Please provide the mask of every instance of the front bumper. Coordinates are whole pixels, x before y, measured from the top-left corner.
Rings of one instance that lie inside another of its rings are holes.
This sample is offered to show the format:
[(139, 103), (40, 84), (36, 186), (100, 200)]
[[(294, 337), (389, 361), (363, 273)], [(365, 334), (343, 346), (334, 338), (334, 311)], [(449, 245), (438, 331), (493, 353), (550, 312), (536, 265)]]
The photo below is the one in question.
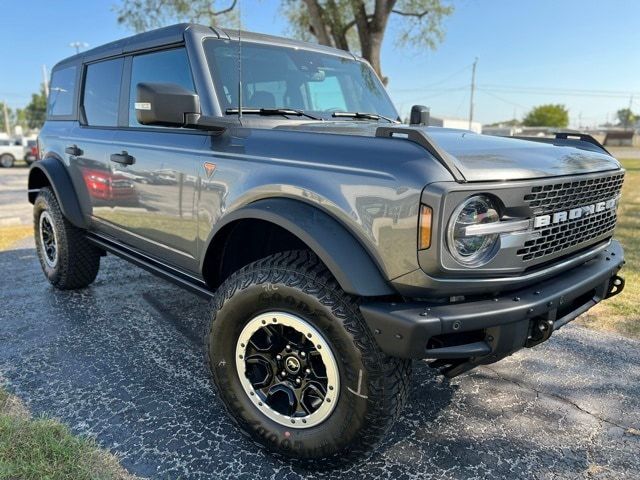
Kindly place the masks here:
[(390, 303), (378, 302), (362, 304), (360, 309), (380, 348), (389, 355), (404, 358), (435, 358), (434, 366), (443, 368), (443, 373), (451, 378), (479, 365), (493, 363), (524, 347), (530, 347), (547, 340), (554, 331), (577, 317), (602, 300), (621, 292), (625, 283), (617, 274), (624, 263), (624, 252), (618, 241), (612, 241), (610, 245), (589, 261), (532, 286), (479, 300), (445, 304), (431, 304), (427, 302)]

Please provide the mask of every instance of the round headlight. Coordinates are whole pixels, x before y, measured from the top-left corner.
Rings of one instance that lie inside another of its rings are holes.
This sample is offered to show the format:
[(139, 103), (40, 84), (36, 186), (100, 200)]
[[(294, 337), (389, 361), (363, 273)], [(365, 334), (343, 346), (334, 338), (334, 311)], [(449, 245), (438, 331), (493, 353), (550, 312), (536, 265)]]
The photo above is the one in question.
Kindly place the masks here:
[(498, 211), (494, 203), (487, 195), (476, 195), (463, 202), (455, 211), (450, 221), (448, 229), (448, 244), (450, 252), (457, 261), (466, 265), (477, 266), (486, 263), (492, 255), (500, 234), (493, 233), (483, 234), (473, 234), (472, 229), (468, 232), (467, 227), (484, 224), (499, 222), (500, 218)]

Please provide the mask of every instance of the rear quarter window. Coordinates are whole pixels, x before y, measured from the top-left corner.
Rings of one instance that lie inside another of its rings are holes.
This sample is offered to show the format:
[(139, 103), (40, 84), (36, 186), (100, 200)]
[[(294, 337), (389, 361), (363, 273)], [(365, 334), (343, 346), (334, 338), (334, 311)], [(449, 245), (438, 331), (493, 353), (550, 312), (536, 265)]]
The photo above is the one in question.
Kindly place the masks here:
[(54, 71), (51, 78), (50, 89), (47, 106), (47, 114), (48, 118), (63, 117), (67, 117), (74, 114), (74, 102), (76, 95), (76, 90), (77, 66), (70, 66), (72, 67), (62, 68)]

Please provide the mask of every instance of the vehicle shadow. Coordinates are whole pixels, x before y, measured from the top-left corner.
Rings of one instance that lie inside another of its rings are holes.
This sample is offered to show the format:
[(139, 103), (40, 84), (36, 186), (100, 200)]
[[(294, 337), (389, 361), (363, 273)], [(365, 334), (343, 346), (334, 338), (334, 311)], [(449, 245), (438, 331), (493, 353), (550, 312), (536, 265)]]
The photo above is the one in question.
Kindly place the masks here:
[[(208, 302), (115, 258), (104, 258), (98, 280), (87, 290), (60, 292), (45, 283), (32, 248), (0, 253), (0, 300), (4, 306), (0, 314), (0, 375), (33, 412), (59, 418), (78, 433), (94, 436), (100, 444), (118, 454), (129, 471), (147, 478), (293, 478), (416, 477), (461, 478), (490, 476), (498, 478), (533, 478), (542, 466), (556, 476), (583, 473), (595, 462), (619, 472), (638, 467), (637, 442), (623, 434), (614, 440), (606, 433), (593, 434), (602, 422), (555, 397), (541, 398), (539, 390), (558, 391), (557, 379), (542, 375), (548, 364), (531, 365), (527, 356), (515, 358), (508, 371), (483, 369), (464, 377), (448, 381), (440, 377), (423, 362), (414, 362), (414, 372), (409, 401), (399, 422), (371, 457), (329, 472), (310, 471), (264, 453), (234, 428), (211, 385), (203, 353), (203, 340), (211, 309)], [(635, 369), (635, 387), (611, 386), (618, 395), (637, 395), (640, 375)], [(516, 380), (526, 383), (535, 374), (535, 387), (517, 385), (508, 375), (520, 370), (530, 370)], [(587, 364), (591, 359), (587, 347), (578, 361)], [(580, 388), (587, 392), (603, 392), (585, 383)], [(577, 368), (572, 375), (589, 377)], [(607, 415), (605, 405), (599, 415)]]

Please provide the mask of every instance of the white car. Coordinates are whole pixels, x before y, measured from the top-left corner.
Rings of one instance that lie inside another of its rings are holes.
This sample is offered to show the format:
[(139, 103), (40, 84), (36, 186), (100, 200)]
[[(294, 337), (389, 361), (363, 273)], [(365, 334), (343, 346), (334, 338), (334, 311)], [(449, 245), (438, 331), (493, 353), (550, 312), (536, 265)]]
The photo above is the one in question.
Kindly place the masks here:
[(24, 156), (24, 147), (21, 143), (14, 140), (6, 139), (0, 139), (0, 166), (7, 168), (12, 167), (16, 160), (23, 160)]

